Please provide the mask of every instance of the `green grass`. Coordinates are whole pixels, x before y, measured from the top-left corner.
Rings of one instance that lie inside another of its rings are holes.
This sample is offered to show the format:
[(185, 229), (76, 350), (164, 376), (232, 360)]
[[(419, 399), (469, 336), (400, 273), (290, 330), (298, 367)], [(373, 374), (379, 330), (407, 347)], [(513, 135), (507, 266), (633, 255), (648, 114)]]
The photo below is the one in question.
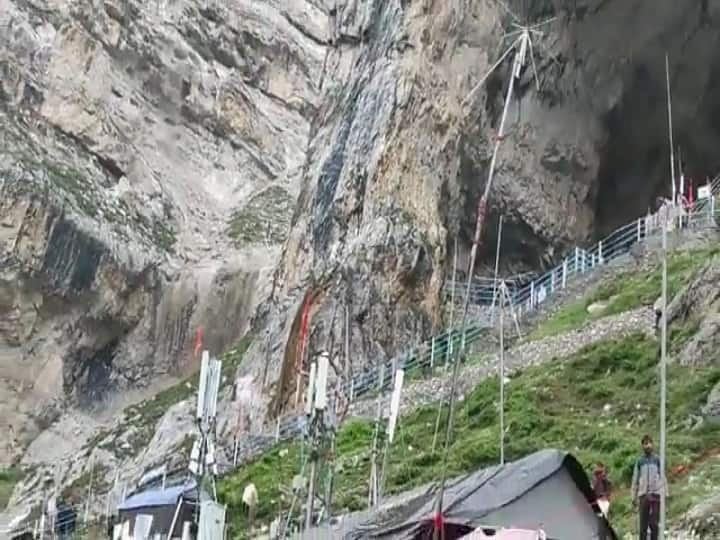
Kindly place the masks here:
[[(612, 507), (613, 522), (620, 531), (627, 530), (633, 518), (627, 491), (642, 434), (657, 432), (658, 386), (656, 373), (657, 343), (641, 334), (619, 341), (602, 341), (565, 360), (531, 368), (515, 376), (507, 386), (506, 421), (506, 459), (513, 460), (543, 448), (551, 447), (569, 450), (589, 469), (596, 460), (605, 461), (620, 492)], [(709, 448), (720, 445), (720, 430), (708, 428), (692, 431), (689, 419), (698, 413), (713, 385), (720, 380), (720, 368), (686, 368), (670, 365), (668, 393), (668, 462), (671, 467), (693, 463)], [(455, 417), (455, 435), (449, 451), (448, 473), (456, 475), (496, 463), (499, 458), (497, 408), (498, 382), (495, 378), (484, 381), (460, 404)], [(286, 456), (276, 449), (220, 482), (219, 493), (229, 505), (233, 538), (242, 538), (246, 524), (239, 508), (242, 491), (247, 482), (255, 482), (261, 499), (257, 519), (270, 521), (279, 508), (287, 508), (289, 497), (281, 493), (281, 487), (289, 486), (293, 476), (299, 472), (300, 448), (297, 444), (283, 446)], [(440, 443), (435, 453), (431, 452), (437, 406), (426, 406), (400, 419), (398, 434), (390, 456), (386, 493), (397, 493), (439, 478), (441, 468)], [(356, 422), (341, 428), (338, 440), (340, 466), (336, 482), (336, 511), (362, 509), (367, 496), (372, 424)], [(693, 496), (671, 499), (669, 509), (671, 517), (687, 510)]]
[[(711, 497), (717, 494), (720, 489), (720, 455), (716, 453), (712, 453), (707, 456), (695, 467), (687, 471), (682, 471), (681, 475), (676, 483), (673, 487), (672, 500), (671, 504), (679, 508), (689, 508), (706, 501)], [(697, 532), (710, 535), (709, 534), (716, 531), (706, 530)]]
[(272, 244), (282, 242), (286, 237), (292, 214), (292, 199), (286, 190), (278, 186), (272, 186), (252, 196), (243, 207), (235, 211), (229, 222), (227, 232), (239, 248), (246, 244), (263, 242), (267, 241)]
[(9, 501), (15, 486), (23, 477), (23, 473), (18, 469), (14, 467), (0, 469), (0, 510), (5, 509)]
[[(616, 277), (600, 286), (580, 301), (567, 305), (548, 320), (539, 325), (531, 335), (529, 339), (538, 339), (563, 333), (580, 327), (589, 321), (635, 309), (644, 305), (652, 305), (660, 295), (662, 275), (659, 263), (652, 271), (641, 273), (626, 272)], [(711, 249), (700, 249), (672, 254), (668, 259), (668, 297), (672, 298), (710, 258), (720, 253), (720, 248), (715, 247)], [(594, 303), (606, 303), (605, 308), (592, 314), (586, 309)]]

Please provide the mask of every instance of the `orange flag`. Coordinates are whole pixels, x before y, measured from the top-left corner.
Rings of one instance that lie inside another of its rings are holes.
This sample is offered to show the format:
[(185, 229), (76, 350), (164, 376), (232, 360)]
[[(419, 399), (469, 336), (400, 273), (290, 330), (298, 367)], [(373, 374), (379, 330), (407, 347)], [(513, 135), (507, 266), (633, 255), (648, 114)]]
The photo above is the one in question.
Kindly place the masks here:
[(194, 348), (193, 354), (196, 358), (202, 349), (203, 343), (204, 332), (202, 327), (199, 327), (196, 332)]

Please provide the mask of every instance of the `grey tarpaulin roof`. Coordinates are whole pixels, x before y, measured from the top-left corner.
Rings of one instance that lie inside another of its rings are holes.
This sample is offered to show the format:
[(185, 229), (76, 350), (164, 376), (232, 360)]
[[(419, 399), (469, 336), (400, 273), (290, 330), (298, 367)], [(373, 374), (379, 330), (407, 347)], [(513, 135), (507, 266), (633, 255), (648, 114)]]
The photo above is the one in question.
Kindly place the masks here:
[[(578, 490), (588, 502), (588, 509), (594, 505), (595, 498), (586, 473), (574, 457), (566, 452), (551, 449), (537, 452), (517, 461), (476, 471), (447, 484), (443, 501), (444, 518), (447, 524), (456, 524), (473, 529), (489, 524), (483, 522), (484, 517), (508, 505), (564, 468), (569, 474)], [(346, 527), (344, 538), (348, 540), (358, 540), (362, 538), (383, 538), (404, 539), (413, 538), (427, 528), (435, 512), (437, 485), (431, 485), (417, 496), (398, 507), (371, 515), (360, 523), (354, 524), (350, 530)], [(611, 531), (611, 539), (615, 537)]]
[(173, 506), (177, 504), (178, 499), (182, 496), (194, 500), (196, 499), (196, 482), (192, 479), (180, 485), (166, 487), (165, 489), (156, 489), (144, 491), (131, 496), (117, 506), (119, 511), (124, 511), (147, 507), (160, 506)]

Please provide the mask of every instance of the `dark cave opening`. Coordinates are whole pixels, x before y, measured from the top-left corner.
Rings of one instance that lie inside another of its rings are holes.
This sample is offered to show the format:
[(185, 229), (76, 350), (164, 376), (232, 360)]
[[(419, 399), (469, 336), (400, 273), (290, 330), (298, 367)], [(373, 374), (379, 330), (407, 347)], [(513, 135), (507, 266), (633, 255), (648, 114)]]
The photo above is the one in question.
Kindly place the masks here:
[[(653, 3), (640, 0), (605, 2), (580, 15), (576, 4), (562, 0), (523, 4), (522, 0), (510, 2), (512, 9), (526, 9), (529, 20), (545, 15), (557, 14), (560, 25), (547, 31), (552, 37), (539, 49), (538, 62), (541, 82), (553, 88), (554, 100), (548, 101), (548, 94), (525, 93), (520, 85), (518, 93), (524, 110), (543, 109), (544, 115), (537, 125), (549, 124), (547, 131), (539, 127), (535, 152), (540, 152), (557, 132), (567, 148), (580, 148), (584, 154), (578, 174), (565, 172), (565, 182), (579, 181), (577, 197), (570, 202), (573, 217), (580, 216), (575, 229), (558, 228), (562, 237), (547, 236), (541, 227), (543, 207), (516, 204), (511, 193), (499, 196), (493, 186), (476, 268), (477, 274), (487, 276), (493, 273), (499, 214), (504, 216), (500, 274), (543, 271), (555, 265), (572, 247), (598, 240), (657, 207), (658, 198), (671, 194), (671, 181), (665, 55), (668, 54), (672, 103), (673, 131), (677, 184), (679, 180), (677, 163), (681, 160), (687, 186), (696, 189), (720, 173), (720, 94), (715, 90), (720, 84), (720, 6), (710, 10), (707, 4), (683, 6), (669, 0)], [(477, 202), (483, 188), (490, 159), (490, 139), (500, 117), (509, 66), (503, 66), (485, 82), (485, 99), (478, 99), (475, 117), (484, 119), (465, 129), (460, 151), (459, 208), (447, 210), (448, 220), (458, 232), (458, 268), (460, 278), (467, 269), (477, 214)], [(514, 174), (520, 186), (534, 181), (533, 170), (513, 164), (495, 174), (500, 180)], [(562, 195), (553, 199), (553, 170), (539, 172), (547, 184), (548, 201), (562, 204)], [(565, 217), (553, 206), (555, 223)], [(557, 71), (547, 56), (556, 53)], [(451, 235), (447, 247), (452, 255), (454, 240)], [(511, 121), (505, 133), (513, 130)]]
[(79, 405), (84, 408), (88, 408), (101, 401), (110, 389), (113, 370), (113, 364), (120, 341), (120, 337), (116, 337), (98, 350), (92, 350), (82, 349), (77, 352), (72, 362), (71, 380), (65, 383), (66, 389), (75, 394)]
[[(669, 135), (664, 58), (655, 57), (651, 63), (638, 63), (629, 70), (621, 100), (604, 118), (607, 134), (606, 146), (601, 149), (601, 163), (597, 186), (595, 237), (601, 237), (654, 209), (657, 196), (669, 197), (672, 189), (671, 184)], [(714, 90), (720, 82), (720, 55), (708, 67), (706, 72), (698, 72), (695, 66), (680, 64), (671, 69), (671, 87), (673, 111), (673, 134), (675, 151), (677, 183), (679, 164), (681, 158), (687, 187), (691, 182), (695, 189), (720, 172), (720, 96)]]
[[(475, 274), (481, 276), (489, 276), (493, 274), (497, 248), (500, 216), (503, 216), (501, 239), (499, 269), (501, 275), (508, 276), (538, 270), (540, 255), (545, 249), (545, 245), (522, 219), (517, 216), (515, 209), (505, 207), (491, 193), (477, 255)], [(485, 160), (479, 159), (477, 155), (478, 149), (472, 140), (468, 139), (461, 152), (459, 176), (460, 196), (463, 203), (457, 210), (451, 209), (447, 211), (451, 220), (457, 219), (459, 223), (457, 269), (457, 280), (466, 278), (477, 219), (478, 202), (485, 184), (489, 159)], [(454, 235), (447, 245), (450, 264), (453, 265)], [(480, 167), (476, 166), (478, 162), (484, 165)]]

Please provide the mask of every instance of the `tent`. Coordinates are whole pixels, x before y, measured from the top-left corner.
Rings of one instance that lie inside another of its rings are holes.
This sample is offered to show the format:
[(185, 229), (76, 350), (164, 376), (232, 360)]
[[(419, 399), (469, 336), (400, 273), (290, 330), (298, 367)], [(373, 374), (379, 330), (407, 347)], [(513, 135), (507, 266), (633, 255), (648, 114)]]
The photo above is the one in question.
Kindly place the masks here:
[(118, 524), (130, 521), (130, 531), (133, 531), (139, 516), (152, 516), (152, 521), (150, 531), (150, 535), (160, 534), (166, 537), (172, 526), (172, 538), (181, 538), (183, 522), (188, 521), (192, 522), (197, 505), (197, 484), (193, 479), (179, 485), (169, 486), (164, 489), (156, 489), (144, 491), (133, 495), (122, 502), (118, 507)]
[[(535, 530), (542, 529), (550, 540), (597, 539), (601, 527), (607, 527), (608, 540), (616, 540), (616, 535), (605, 519), (599, 516), (600, 512), (587, 476), (582, 467), (571, 454), (551, 449), (537, 452), (517, 461), (480, 470), (447, 483), (443, 500), (445, 540), (455, 540), (479, 528), (517, 528)], [(437, 486), (431, 485), (400, 505), (366, 515), (366, 519), (344, 527), (344, 534), (337, 536), (349, 540), (358, 540), (367, 538), (407, 540), (431, 539), (434, 522)]]
[(479, 528), (464, 537), (460, 540), (545, 540), (544, 532), (523, 529), (507, 529), (503, 528), (498, 530), (492, 529)]

